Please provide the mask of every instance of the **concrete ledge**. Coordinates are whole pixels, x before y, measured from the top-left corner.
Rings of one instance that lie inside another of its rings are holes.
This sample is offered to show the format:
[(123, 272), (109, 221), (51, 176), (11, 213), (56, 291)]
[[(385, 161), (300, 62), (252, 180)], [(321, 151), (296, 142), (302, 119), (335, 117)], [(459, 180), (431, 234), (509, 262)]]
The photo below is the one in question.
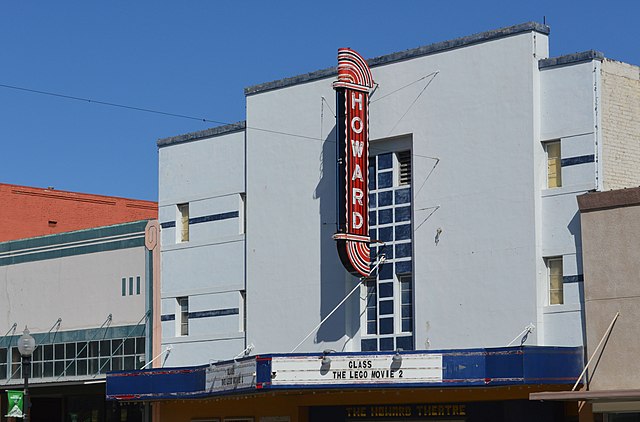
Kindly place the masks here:
[(640, 205), (640, 187), (636, 187), (634, 188), (622, 189), (603, 192), (592, 192), (577, 196), (580, 212), (586, 212), (612, 208), (616, 208)]
[(539, 61), (538, 66), (539, 69), (543, 69), (551, 67), (561, 66), (596, 60), (600, 61), (604, 60), (604, 54), (598, 51), (593, 50), (589, 50), (583, 52), (575, 53), (552, 58), (543, 59)]
[(159, 139), (157, 142), (157, 147), (162, 147), (170, 145), (188, 142), (221, 135), (245, 130), (246, 126), (246, 120), (235, 123), (216, 127), (171, 137)]

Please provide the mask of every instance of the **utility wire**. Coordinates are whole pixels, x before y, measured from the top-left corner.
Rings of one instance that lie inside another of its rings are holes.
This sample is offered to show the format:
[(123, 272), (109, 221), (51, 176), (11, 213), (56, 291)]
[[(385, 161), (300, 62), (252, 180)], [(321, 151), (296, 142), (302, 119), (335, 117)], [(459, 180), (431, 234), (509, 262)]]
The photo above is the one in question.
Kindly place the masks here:
[(227, 124), (229, 123), (204, 118), (200, 118), (186, 115), (167, 112), (121, 104), (108, 102), (73, 96), (62, 94), (39, 90), (32, 89), (4, 84), (0, 84), (0, 87), (23, 91), (45, 95), (62, 98), (109, 106), (114, 107), (139, 111), (156, 114), (201, 121), (219, 124)]

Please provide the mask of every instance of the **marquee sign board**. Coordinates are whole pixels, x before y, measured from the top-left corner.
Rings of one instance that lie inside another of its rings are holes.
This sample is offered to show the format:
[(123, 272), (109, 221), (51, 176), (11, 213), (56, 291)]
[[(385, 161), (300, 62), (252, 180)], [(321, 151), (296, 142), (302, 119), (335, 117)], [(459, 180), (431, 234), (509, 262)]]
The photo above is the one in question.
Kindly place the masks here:
[(443, 379), (442, 354), (407, 354), (401, 356), (401, 361), (393, 362), (393, 355), (356, 355), (344, 356), (328, 354), (329, 362), (323, 363), (322, 357), (312, 356), (301, 356), (273, 357), (271, 365), (272, 377), (271, 386), (316, 386), (378, 384), (411, 384), (440, 383)]
[(211, 393), (228, 392), (249, 388), (255, 388), (256, 384), (256, 359), (250, 359), (238, 362), (222, 363), (208, 367), (206, 371), (205, 382), (206, 391)]
[(333, 236), (337, 241), (338, 253), (345, 268), (354, 275), (368, 277), (371, 270), (369, 226), (368, 221), (368, 156), (369, 152), (368, 115), (369, 91), (374, 86), (371, 72), (365, 60), (356, 52), (347, 48), (340, 48), (338, 54), (338, 80), (332, 84), (336, 94), (337, 120), (336, 126), (338, 186), (337, 197), (338, 232)]

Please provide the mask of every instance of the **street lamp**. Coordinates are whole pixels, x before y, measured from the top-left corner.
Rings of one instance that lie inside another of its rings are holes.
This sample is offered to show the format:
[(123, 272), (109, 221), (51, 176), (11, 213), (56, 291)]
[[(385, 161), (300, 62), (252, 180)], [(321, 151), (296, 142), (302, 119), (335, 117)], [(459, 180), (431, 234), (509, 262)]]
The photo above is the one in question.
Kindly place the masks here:
[(28, 380), (30, 373), (31, 357), (35, 348), (35, 340), (29, 333), (28, 327), (27, 329), (26, 325), (22, 335), (18, 340), (18, 349), (22, 358), (22, 368), (24, 379), (24, 422), (28, 422), (30, 414), (30, 405), (28, 389)]

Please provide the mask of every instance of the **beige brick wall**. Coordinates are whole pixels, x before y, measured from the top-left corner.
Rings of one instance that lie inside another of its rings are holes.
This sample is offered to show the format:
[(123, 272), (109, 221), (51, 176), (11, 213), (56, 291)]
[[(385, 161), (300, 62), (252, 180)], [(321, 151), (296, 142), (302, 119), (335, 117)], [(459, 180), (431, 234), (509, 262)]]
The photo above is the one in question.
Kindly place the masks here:
[(604, 190), (616, 189), (640, 186), (640, 67), (607, 59), (602, 62), (601, 122), (603, 146), (602, 151), (603, 157), (603, 176)]

